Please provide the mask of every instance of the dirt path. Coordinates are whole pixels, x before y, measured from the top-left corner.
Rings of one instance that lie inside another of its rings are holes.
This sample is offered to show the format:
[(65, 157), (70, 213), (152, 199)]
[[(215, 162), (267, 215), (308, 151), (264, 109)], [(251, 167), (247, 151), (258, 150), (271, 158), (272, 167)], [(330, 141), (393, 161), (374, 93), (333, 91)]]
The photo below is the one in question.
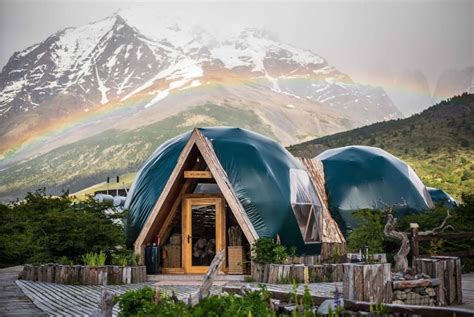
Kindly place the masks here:
[(46, 316), (48, 315), (34, 305), (30, 298), (25, 295), (15, 282), (16, 282), (18, 274), (22, 269), (21, 265), (16, 267), (12, 267), (0, 269), (0, 316)]

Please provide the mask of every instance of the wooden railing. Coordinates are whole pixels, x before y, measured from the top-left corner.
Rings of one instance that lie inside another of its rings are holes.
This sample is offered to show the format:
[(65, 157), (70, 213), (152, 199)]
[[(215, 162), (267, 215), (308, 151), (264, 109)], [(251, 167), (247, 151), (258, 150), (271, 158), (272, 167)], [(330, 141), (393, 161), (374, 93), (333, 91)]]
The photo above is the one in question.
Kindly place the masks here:
[[(413, 264), (415, 259), (415, 258), (427, 256), (426, 254), (420, 255), (419, 248), (419, 241), (431, 241), (435, 239), (452, 240), (459, 240), (469, 238), (474, 238), (474, 232), (467, 232), (445, 233), (441, 233), (425, 235), (419, 235), (418, 228), (418, 224), (410, 224), (411, 229), (411, 233), (407, 233), (411, 241), (411, 247), (413, 259)], [(474, 256), (474, 249), (467, 250), (449, 252), (445, 252), (437, 255), (450, 256)]]

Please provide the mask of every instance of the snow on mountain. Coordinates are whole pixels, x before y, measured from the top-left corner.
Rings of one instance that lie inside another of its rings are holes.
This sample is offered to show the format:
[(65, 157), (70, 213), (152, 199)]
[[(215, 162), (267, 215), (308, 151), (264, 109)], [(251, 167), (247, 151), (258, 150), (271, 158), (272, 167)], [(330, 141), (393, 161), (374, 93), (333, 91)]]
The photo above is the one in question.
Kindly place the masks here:
[[(110, 103), (133, 102), (131, 98), (139, 94), (150, 96), (146, 102), (137, 104), (137, 111), (142, 111), (173, 97), (173, 92), (205, 85), (218, 84), (225, 88), (229, 77), (247, 87), (246, 98), (253, 98), (255, 105), (271, 95), (276, 107), (280, 102), (297, 108), (298, 103), (313, 104), (316, 117), (323, 107), (335, 112), (343, 119), (341, 130), (367, 123), (399, 117), (400, 113), (382, 89), (354, 83), (349, 77), (328, 64), (323, 58), (312, 52), (281, 43), (259, 29), (246, 29), (221, 41), (203, 28), (175, 21), (144, 19), (130, 11), (122, 16), (117, 14), (99, 21), (75, 28), (67, 28), (50, 36), (46, 40), (13, 55), (0, 73), (0, 140), (4, 141), (0, 153), (5, 152), (13, 141), (26, 140), (29, 132), (48, 125), (55, 120), (99, 109)], [(279, 122), (266, 119), (276, 129)], [(296, 99), (290, 103), (286, 102), (289, 97)], [(221, 100), (226, 98), (222, 89)], [(147, 121), (152, 116), (147, 113)]]

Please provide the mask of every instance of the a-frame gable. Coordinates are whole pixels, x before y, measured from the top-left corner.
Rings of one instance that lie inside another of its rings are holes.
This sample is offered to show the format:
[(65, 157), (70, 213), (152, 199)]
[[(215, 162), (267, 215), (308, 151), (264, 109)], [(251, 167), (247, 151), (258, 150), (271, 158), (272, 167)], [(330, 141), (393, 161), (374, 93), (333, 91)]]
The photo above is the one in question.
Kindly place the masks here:
[(179, 157), (176, 165), (170, 177), (140, 233), (134, 244), (135, 253), (140, 255), (143, 261), (144, 255), (144, 248), (146, 243), (152, 240), (157, 231), (157, 227), (160, 221), (164, 227), (170, 224), (165, 220), (167, 211), (175, 210), (176, 204), (180, 204), (179, 200), (182, 194), (188, 189), (189, 183), (184, 183), (179, 191), (180, 194), (175, 197), (177, 200), (173, 202), (173, 207), (167, 210), (163, 207), (170, 204), (169, 200), (176, 191), (180, 183), (180, 179), (183, 175), (188, 159), (192, 152), (193, 148), (197, 149), (207, 165), (221, 192), (249, 243), (252, 244), (258, 237), (258, 236), (242, 206), (237, 198), (225, 172), (217, 157), (211, 144), (206, 138), (198, 129), (194, 129), (188, 141), (182, 151)]

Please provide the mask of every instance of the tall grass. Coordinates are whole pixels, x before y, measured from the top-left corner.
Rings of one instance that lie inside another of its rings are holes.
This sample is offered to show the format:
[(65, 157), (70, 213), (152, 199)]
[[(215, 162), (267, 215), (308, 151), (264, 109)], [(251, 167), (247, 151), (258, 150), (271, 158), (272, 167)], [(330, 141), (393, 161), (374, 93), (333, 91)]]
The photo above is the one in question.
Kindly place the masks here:
[(84, 264), (90, 266), (101, 266), (105, 265), (106, 257), (106, 255), (104, 251), (100, 251), (99, 253), (95, 253), (91, 252), (85, 254), (81, 257)]

